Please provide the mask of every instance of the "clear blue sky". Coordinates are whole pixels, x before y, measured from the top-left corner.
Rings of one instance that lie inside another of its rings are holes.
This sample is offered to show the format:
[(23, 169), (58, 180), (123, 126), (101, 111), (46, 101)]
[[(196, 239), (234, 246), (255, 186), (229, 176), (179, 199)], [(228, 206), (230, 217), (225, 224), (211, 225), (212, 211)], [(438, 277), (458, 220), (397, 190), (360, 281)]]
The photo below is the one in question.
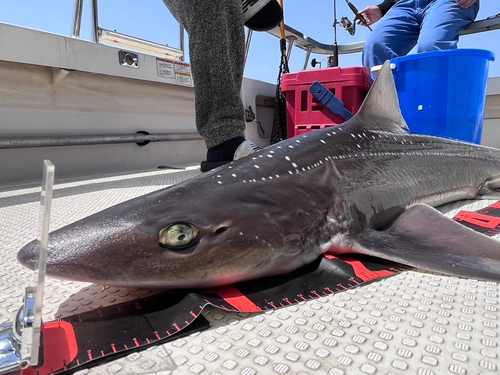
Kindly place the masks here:
[[(177, 47), (179, 42), (178, 26), (161, 0), (100, 0), (99, 5), (99, 23), (101, 27), (136, 36), (148, 40)], [(0, 0), (0, 21), (13, 24), (65, 35), (70, 35), (73, 14), (74, 0)], [(305, 34), (323, 43), (333, 44), (333, 0), (311, 0), (307, 1), (291, 0), (284, 0), (286, 23)], [(277, 78), (280, 60), (279, 43), (278, 39), (266, 33), (254, 33), (246, 69), (245, 76), (274, 83)], [(465, 48), (475, 48), (492, 50), (498, 59), (490, 64), (489, 77), (500, 76), (500, 30), (462, 37), (458, 47)], [(342, 29), (338, 28), (338, 44), (346, 44), (364, 40), (369, 32), (366, 28), (358, 27), (354, 37)], [(500, 13), (500, 0), (482, 0), (478, 20)], [(305, 56), (305, 51), (294, 48), (289, 64), (291, 71), (302, 70)], [(90, 39), (90, 0), (85, 0), (82, 34), (82, 39)], [(340, 55), (340, 66), (359, 66), (361, 62), (361, 53), (350, 55)], [(343, 0), (337, 0), (337, 17), (348, 16), (352, 21), (353, 15)], [(382, 0), (352, 0), (359, 10)], [(325, 66), (327, 56), (313, 56)]]

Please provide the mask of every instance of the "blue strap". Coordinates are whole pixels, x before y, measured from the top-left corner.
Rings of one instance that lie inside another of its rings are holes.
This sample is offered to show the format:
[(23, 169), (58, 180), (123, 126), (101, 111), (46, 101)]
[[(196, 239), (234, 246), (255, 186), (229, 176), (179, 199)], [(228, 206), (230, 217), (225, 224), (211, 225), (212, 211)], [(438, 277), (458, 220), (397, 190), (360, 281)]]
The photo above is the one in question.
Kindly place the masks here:
[(346, 120), (348, 120), (353, 117), (353, 114), (345, 108), (344, 103), (331, 92), (324, 86), (319, 82), (315, 82), (309, 87), (309, 92), (315, 97), (323, 104), (332, 112), (339, 115)]

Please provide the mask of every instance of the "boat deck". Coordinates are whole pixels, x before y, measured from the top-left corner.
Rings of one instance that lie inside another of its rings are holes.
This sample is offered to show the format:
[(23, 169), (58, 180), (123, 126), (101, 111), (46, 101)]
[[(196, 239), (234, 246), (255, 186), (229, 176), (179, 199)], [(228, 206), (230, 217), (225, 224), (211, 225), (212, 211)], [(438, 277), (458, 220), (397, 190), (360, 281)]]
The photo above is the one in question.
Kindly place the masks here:
[[(500, 369), (500, 296), (499, 283), (464, 279), (416, 270), (412, 270), (340, 293), (265, 313), (232, 313), (212, 307), (205, 309), (204, 315), (212, 325), (208, 330), (140, 351), (97, 367), (79, 370), (77, 374), (277, 374), (414, 374), (418, 375), (447, 374), (497, 374)], [(51, 231), (115, 204), (179, 182), (200, 174), (196, 167), (179, 170), (167, 170), (97, 178), (81, 181), (56, 183), (52, 208)], [(30, 186), (0, 191), (0, 220), (3, 224), (0, 248), (0, 323), (11, 321), (22, 303), (25, 287), (33, 284), (33, 273), (16, 262), (16, 253), (20, 247), (38, 235), (40, 188)], [(154, 294), (153, 290), (114, 288), (47, 278), (45, 292), (44, 321), (86, 311), (100, 307)], [(454, 216), (460, 209), (475, 210), (490, 205), (492, 201), (458, 202), (443, 209), (447, 215)]]

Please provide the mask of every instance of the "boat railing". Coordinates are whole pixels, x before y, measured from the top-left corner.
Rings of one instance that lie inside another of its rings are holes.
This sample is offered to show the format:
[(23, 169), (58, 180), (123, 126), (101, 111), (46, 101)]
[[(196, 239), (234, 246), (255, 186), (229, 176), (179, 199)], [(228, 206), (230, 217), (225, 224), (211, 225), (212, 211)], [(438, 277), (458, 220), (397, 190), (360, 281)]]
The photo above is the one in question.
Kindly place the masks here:
[[(311, 53), (323, 55), (332, 55), (334, 48), (333, 44), (323, 43), (318, 41), (305, 35), (299, 31), (285, 24), (285, 37), (289, 44), (289, 54), (291, 51), (291, 47), (295, 46), (307, 52), (304, 63), (304, 70), (307, 68)], [(464, 30), (461, 35), (469, 35), (494, 30), (500, 29), (500, 14), (470, 23)], [(338, 45), (339, 54), (349, 54), (362, 52), (365, 44), (365, 41), (350, 44)], [(280, 28), (276, 26), (275, 28), (267, 32), (280, 39)]]
[[(98, 22), (98, 0), (91, 0), (92, 16), (92, 37), (95, 43), (101, 42), (131, 48), (135, 50), (156, 55), (164, 56), (166, 55), (170, 58), (184, 60), (185, 54), (185, 45), (184, 40), (185, 30), (179, 23), (179, 49), (137, 38), (105, 29), (100, 28)], [(323, 43), (305, 35), (301, 32), (288, 25), (285, 25), (285, 37), (288, 43), (287, 55), (289, 57), (294, 46), (306, 51), (303, 69), (307, 69), (308, 64), (311, 54), (332, 55), (334, 48), (333, 44)], [(461, 35), (468, 35), (487, 31), (500, 29), (500, 14), (473, 22), (466, 27)], [(83, 5), (84, 0), (75, 0), (75, 7), (73, 23), (73, 37), (79, 38), (81, 26)], [(365, 42), (363, 41), (349, 44), (338, 45), (338, 54), (349, 54), (362, 52)], [(252, 35), (252, 30), (248, 30), (246, 38), (245, 55), (245, 62), (250, 47)], [(277, 38), (281, 37), (279, 25), (267, 32)]]
[[(175, 48), (124, 34), (102, 28), (99, 25), (98, 0), (91, 0), (92, 27), (91, 32), (91, 37), (94, 42), (99, 43), (103, 43), (115, 45), (124, 48), (129, 48), (133, 50), (171, 59), (178, 59), (184, 61), (185, 52), (184, 37), (184, 28), (179, 24), (179, 42), (180, 48)], [(83, 7), (84, 0), (75, 0), (74, 13), (72, 31), (72, 37), (76, 38), (80, 38)]]

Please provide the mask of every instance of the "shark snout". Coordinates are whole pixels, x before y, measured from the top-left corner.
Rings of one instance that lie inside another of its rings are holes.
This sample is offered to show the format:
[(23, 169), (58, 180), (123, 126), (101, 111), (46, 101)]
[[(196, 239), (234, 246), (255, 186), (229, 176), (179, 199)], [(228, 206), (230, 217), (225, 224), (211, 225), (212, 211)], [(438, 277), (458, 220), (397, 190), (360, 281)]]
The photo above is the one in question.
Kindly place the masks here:
[(20, 263), (25, 267), (34, 271), (38, 263), (39, 255), (39, 240), (35, 240), (25, 245), (25, 246), (20, 249), (17, 255), (17, 259), (19, 263)]
[[(39, 259), (40, 246), (40, 242), (37, 240), (33, 240), (20, 249), (17, 255), (17, 259), (20, 264), (29, 269), (34, 270), (37, 268)], [(54, 252), (54, 247), (52, 243), (48, 243), (47, 258), (49, 261)]]

